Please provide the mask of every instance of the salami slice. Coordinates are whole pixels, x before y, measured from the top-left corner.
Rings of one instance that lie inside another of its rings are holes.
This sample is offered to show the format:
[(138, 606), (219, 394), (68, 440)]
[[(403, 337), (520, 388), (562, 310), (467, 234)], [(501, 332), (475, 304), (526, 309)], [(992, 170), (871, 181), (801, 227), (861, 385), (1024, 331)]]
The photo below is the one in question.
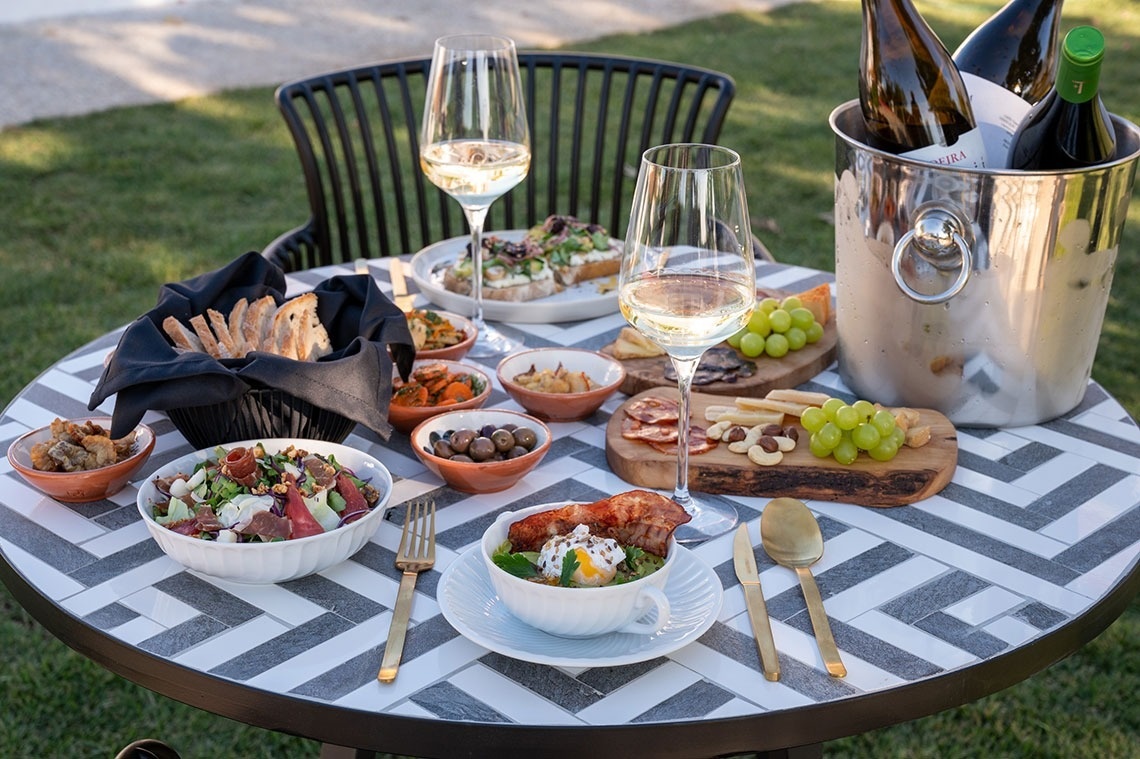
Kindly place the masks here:
[[(715, 449), (718, 445), (718, 441), (708, 439), (705, 428), (695, 426), (690, 427), (689, 450), (690, 455), (699, 455)], [(662, 454), (671, 455), (676, 455), (678, 450), (676, 442), (676, 429), (674, 434), (672, 442), (661, 442), (653, 440), (645, 440), (646, 443)]]
[(625, 410), (627, 416), (644, 423), (651, 424), (670, 423), (675, 425), (679, 417), (679, 402), (671, 399), (651, 396), (647, 396), (631, 403)]
[(627, 417), (622, 420), (622, 436), (628, 439), (648, 442), (667, 443), (676, 441), (678, 433), (676, 424), (663, 423), (659, 424), (647, 423)]

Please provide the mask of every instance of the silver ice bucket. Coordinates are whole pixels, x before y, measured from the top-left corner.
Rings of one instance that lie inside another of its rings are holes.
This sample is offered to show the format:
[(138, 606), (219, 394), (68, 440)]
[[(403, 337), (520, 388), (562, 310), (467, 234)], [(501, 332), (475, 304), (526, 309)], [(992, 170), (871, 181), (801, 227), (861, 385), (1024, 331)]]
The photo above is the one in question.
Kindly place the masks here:
[(836, 107), (829, 120), (836, 137), (835, 256), (839, 369), (847, 385), (860, 396), (880, 403), (937, 409), (961, 426), (1011, 426), (1034, 424), (1063, 414), (1081, 402), (1090, 377), (1140, 153), (1140, 133), (1134, 124), (1113, 116), (1119, 145), (1115, 161), (1076, 172), (1032, 172), (949, 168), (905, 159), (868, 147), (857, 100)]

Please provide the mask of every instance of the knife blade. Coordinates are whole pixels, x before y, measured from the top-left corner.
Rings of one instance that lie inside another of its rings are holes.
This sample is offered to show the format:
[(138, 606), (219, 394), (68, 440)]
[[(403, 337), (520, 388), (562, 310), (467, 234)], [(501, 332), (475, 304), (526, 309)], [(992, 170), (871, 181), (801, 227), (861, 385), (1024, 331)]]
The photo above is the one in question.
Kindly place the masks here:
[(745, 593), (746, 606), (766, 679), (770, 681), (778, 681), (780, 674), (779, 661), (760, 581), (754, 552), (746, 524), (741, 524), (738, 528), (733, 540), (733, 559), (735, 571)]
[(405, 312), (412, 310), (415, 298), (415, 294), (409, 294), (407, 288), (401, 260), (397, 258), (393, 258), (390, 263), (390, 277), (393, 290), (393, 295), (392, 300), (397, 306), (401, 310)]

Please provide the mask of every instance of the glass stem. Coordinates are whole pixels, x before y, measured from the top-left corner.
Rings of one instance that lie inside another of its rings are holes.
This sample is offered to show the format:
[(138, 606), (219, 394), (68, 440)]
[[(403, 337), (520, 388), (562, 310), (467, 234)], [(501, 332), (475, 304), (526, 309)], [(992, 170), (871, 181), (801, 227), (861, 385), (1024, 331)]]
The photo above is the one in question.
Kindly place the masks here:
[(688, 488), (689, 474), (688, 470), (690, 425), (690, 405), (691, 387), (695, 372), (700, 360), (700, 356), (692, 358), (679, 358), (671, 355), (671, 360), (677, 374), (680, 397), (677, 446), (678, 444), (676, 481), (673, 499), (688, 511), (692, 503)]
[(482, 240), (484, 225), (489, 208), (485, 206), (480, 208), (472, 208), (464, 207), (464, 212), (469, 225), (471, 236), (473, 270), (472, 275), (472, 296), (474, 303), (474, 312), (472, 319), (480, 335), (486, 333), (486, 327), (484, 317), (483, 295)]

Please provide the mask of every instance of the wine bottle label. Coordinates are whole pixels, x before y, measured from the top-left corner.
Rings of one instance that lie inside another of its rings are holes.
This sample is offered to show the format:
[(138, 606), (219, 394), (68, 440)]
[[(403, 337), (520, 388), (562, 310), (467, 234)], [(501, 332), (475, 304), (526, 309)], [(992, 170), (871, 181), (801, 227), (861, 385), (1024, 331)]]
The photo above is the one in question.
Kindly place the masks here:
[(976, 128), (962, 134), (954, 144), (949, 146), (933, 145), (900, 154), (903, 157), (918, 161), (942, 165), (955, 168), (986, 168), (985, 147), (980, 128)]
[(1009, 168), (1009, 157), (1013, 137), (1019, 125), (1032, 107), (1027, 101), (1004, 87), (974, 74), (963, 72), (962, 78), (970, 97), (971, 107), (984, 141), (986, 168)]

